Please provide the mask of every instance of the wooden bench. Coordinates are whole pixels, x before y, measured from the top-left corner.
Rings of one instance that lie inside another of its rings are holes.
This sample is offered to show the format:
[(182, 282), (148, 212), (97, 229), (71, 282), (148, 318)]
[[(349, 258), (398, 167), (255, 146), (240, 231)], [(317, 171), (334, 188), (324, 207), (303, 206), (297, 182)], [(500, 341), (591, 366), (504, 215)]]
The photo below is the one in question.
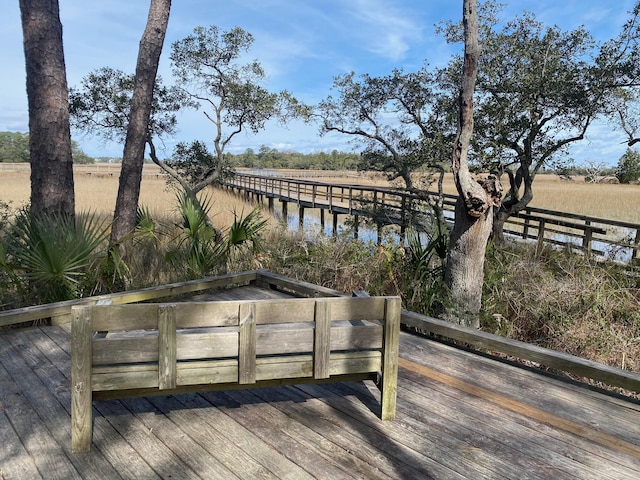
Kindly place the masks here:
[(77, 306), (73, 307), (71, 347), (72, 351), (72, 452), (89, 452), (92, 436), (92, 401), (131, 397), (302, 383), (374, 379), (381, 391), (381, 420), (394, 419), (396, 404), (399, 330), (401, 306), (399, 297), (373, 297), (365, 298), (333, 297), (295, 299)]

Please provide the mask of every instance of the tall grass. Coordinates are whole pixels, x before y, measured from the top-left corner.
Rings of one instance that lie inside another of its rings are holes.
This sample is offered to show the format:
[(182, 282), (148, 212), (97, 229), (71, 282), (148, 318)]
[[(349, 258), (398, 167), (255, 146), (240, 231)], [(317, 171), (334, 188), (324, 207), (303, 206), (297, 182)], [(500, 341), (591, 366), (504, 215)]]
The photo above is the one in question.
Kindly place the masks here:
[(509, 337), (625, 369), (640, 371), (640, 277), (615, 264), (596, 264), (586, 260), (580, 255), (548, 248), (541, 251), (534, 247), (513, 244), (507, 248), (489, 248), (487, 256), (483, 302), (483, 329)]
[[(640, 197), (640, 185), (600, 184), (586, 184), (580, 176), (571, 181), (563, 180), (554, 175), (537, 175), (534, 184), (534, 198), (530, 206), (546, 209), (640, 223), (640, 209), (637, 204)], [(78, 211), (92, 211), (112, 217), (117, 193), (119, 169), (117, 165), (83, 165), (74, 167), (76, 192), (76, 202)], [(141, 204), (147, 206), (155, 217), (170, 214), (174, 204), (174, 192), (166, 187), (166, 182), (155, 166), (145, 164), (145, 172), (141, 186)], [(30, 185), (28, 169), (13, 171), (3, 168), (0, 172), (0, 201), (11, 202), (15, 209), (29, 201)], [(216, 191), (212, 214), (219, 225), (230, 226), (233, 222), (233, 212), (242, 210), (236, 197), (225, 192)], [(384, 175), (372, 173), (349, 176), (347, 182), (356, 184), (385, 186), (389, 185)], [(445, 176), (444, 189), (445, 193), (455, 194), (455, 188), (451, 174)], [(336, 183), (345, 183), (345, 177), (329, 176), (314, 178), (318, 180)]]

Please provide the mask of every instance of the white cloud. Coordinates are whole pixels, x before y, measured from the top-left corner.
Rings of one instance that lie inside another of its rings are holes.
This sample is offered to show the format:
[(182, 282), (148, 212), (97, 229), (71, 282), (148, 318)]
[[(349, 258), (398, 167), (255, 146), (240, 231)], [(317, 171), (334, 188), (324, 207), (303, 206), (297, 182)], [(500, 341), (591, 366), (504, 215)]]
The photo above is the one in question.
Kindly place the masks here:
[(420, 40), (422, 33), (422, 26), (414, 21), (410, 15), (395, 7), (393, 3), (382, 0), (357, 0), (351, 3), (351, 13), (358, 22), (360, 27), (357, 32), (365, 49), (390, 60), (397, 61), (403, 59), (410, 49), (413, 42)]

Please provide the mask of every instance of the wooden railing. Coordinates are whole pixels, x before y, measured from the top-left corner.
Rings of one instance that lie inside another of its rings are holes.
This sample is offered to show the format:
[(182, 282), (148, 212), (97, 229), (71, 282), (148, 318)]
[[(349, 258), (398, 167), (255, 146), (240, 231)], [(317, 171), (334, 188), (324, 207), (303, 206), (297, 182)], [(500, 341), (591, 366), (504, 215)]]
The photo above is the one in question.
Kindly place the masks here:
[[(379, 227), (391, 224), (398, 225), (402, 235), (406, 228), (422, 221), (429, 222), (430, 209), (420, 197), (397, 189), (339, 183), (331, 183), (263, 175), (237, 173), (233, 178), (226, 181), (226, 186), (261, 200), (266, 197), (272, 210), (274, 198), (283, 203), (283, 213), (288, 203), (296, 203), (301, 209), (312, 208), (328, 211), (336, 216), (340, 214), (370, 217)], [(504, 233), (517, 238), (536, 241), (539, 245), (548, 244), (579, 250), (588, 256), (608, 257), (634, 263), (640, 263), (640, 224), (529, 207), (510, 218), (505, 222)], [(452, 222), (456, 195), (444, 194), (442, 201), (445, 218)], [(433, 199), (437, 197), (437, 192), (427, 192)]]
[[(115, 305), (155, 300), (182, 295), (246, 285), (255, 285), (265, 289), (276, 290), (288, 293), (295, 297), (314, 298), (324, 297), (345, 296), (345, 293), (300, 280), (293, 279), (264, 270), (258, 270), (225, 275), (125, 292), (97, 296), (45, 305), (41, 305), (0, 312), (0, 325), (10, 325), (38, 319), (51, 318), (52, 323), (71, 323), (71, 307), (78, 305), (95, 305), (100, 302), (108, 301)], [(483, 351), (503, 353), (516, 358), (538, 363), (542, 366), (584, 377), (640, 393), (640, 374), (635, 372), (605, 365), (578, 357), (477, 330), (405, 310), (401, 310), (401, 324), (427, 334), (433, 334), (437, 337), (450, 339)]]

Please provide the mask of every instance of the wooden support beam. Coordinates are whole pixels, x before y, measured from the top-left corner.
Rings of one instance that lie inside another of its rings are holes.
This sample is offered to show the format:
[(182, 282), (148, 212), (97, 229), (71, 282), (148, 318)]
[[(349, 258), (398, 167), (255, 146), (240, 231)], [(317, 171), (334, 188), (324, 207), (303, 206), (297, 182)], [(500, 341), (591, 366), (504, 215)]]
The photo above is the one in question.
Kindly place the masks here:
[(92, 396), (91, 379), (92, 357), (92, 335), (90, 307), (74, 307), (72, 317), (72, 326), (71, 347), (73, 351), (71, 369), (71, 378), (72, 400), (71, 407), (72, 429), (72, 453), (89, 452), (92, 438)]
[(383, 358), (381, 388), (381, 411), (380, 418), (383, 420), (391, 420), (395, 418), (396, 408), (399, 345), (401, 308), (401, 301), (399, 297), (385, 298), (384, 330), (383, 345)]

